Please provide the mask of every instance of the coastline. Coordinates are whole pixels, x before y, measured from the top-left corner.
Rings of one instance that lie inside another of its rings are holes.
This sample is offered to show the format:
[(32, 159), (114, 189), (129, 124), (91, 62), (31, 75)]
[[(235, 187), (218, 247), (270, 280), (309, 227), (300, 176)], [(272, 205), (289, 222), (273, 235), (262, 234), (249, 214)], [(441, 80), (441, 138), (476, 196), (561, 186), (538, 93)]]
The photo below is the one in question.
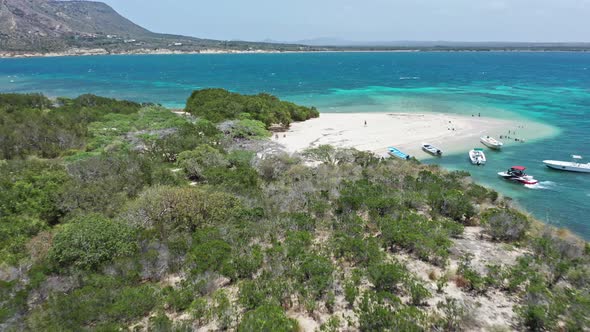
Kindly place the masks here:
[(446, 53), (495, 53), (568, 53), (572, 52), (579, 53), (585, 53), (590, 52), (590, 49), (565, 49), (561, 50), (557, 49), (553, 50), (541, 49), (418, 49), (365, 50), (361, 49), (347, 49), (329, 50), (323, 49), (294, 51), (296, 50), (265, 50), (261, 49), (243, 50), (221, 49), (208, 49), (187, 51), (166, 49), (138, 49), (127, 51), (112, 52), (105, 49), (83, 49), (76, 48), (65, 51), (41, 53), (37, 52), (14, 52), (0, 51), (0, 59), (39, 58), (62, 57), (97, 56), (114, 56), (137, 55), (173, 55), (226, 54), (288, 54), (299, 53), (303, 54), (308, 53), (414, 53), (423, 52)]
[(410, 113), (388, 112), (386, 113), (321, 113), (320, 117), (302, 122), (294, 123), (288, 131), (272, 138), (276, 142), (282, 145), (290, 153), (301, 152), (307, 148), (327, 144), (339, 147), (348, 147), (375, 153), (383, 156), (387, 155), (387, 147), (393, 146), (419, 159), (434, 158), (421, 149), (421, 143), (430, 143), (442, 149), (445, 155), (464, 153), (475, 147), (483, 147), (478, 139), (484, 135), (498, 137), (507, 135), (508, 131), (516, 131), (517, 135), (510, 135), (511, 139), (502, 139), (507, 147), (554, 136), (559, 132), (556, 128), (541, 123), (473, 116), (468, 116), (444, 113)]

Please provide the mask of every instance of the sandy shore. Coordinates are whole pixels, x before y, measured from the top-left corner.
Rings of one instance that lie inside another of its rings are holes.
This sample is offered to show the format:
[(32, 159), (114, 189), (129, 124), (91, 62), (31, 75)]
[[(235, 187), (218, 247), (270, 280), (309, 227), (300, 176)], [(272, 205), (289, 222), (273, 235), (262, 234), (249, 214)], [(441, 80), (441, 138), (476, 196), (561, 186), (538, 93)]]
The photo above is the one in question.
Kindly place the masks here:
[[(427, 142), (435, 145), (443, 150), (445, 154), (464, 153), (474, 147), (481, 147), (479, 136), (488, 135), (498, 138), (507, 135), (511, 137), (502, 139), (507, 146), (514, 144), (525, 144), (529, 141), (554, 135), (557, 131), (550, 126), (538, 123), (524, 122), (481, 117), (473, 117), (449, 114), (428, 113), (322, 113), (320, 118), (292, 124), (290, 130), (277, 138), (273, 135), (273, 140), (283, 145), (288, 152), (298, 152), (310, 147), (327, 144), (339, 147), (351, 147), (361, 150), (374, 152), (380, 155), (386, 155), (387, 147), (394, 146), (419, 159), (424, 159), (431, 156), (421, 150), (421, 143)], [(515, 142), (515, 137), (526, 142)], [(509, 130), (517, 133), (508, 135)]]

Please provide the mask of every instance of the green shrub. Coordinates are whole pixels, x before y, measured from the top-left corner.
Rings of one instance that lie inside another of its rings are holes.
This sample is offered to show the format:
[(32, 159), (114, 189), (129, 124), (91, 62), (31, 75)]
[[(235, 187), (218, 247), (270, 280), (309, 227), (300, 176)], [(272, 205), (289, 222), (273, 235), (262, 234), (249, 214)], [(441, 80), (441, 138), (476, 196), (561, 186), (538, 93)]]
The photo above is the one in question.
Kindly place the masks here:
[(440, 213), (444, 216), (446, 216), (456, 221), (462, 221), (465, 219), (470, 219), (476, 214), (475, 209), (467, 196), (458, 190), (451, 190), (443, 195), (442, 203), (440, 207)]
[(485, 278), (481, 276), (478, 272), (473, 269), (471, 265), (471, 255), (466, 255), (468, 256), (463, 257), (461, 261), (457, 270), (457, 273), (463, 277), (466, 282), (466, 288), (473, 291), (480, 292), (485, 292)]
[(424, 331), (426, 315), (416, 308), (399, 305), (399, 299), (392, 303), (388, 303), (382, 298), (372, 293), (365, 293), (362, 299), (361, 303), (357, 309), (359, 329), (362, 331), (405, 331), (414, 332)]
[(369, 279), (372, 283), (377, 291), (385, 291), (393, 293), (400, 289), (399, 285), (404, 283), (408, 276), (408, 272), (404, 266), (396, 262), (394, 263), (380, 264), (369, 267), (368, 272)]
[(27, 330), (49, 330), (53, 331), (62, 330), (79, 330), (85, 327), (110, 324), (115, 324), (119, 322), (128, 322), (148, 314), (155, 306), (159, 300), (155, 290), (151, 285), (129, 286), (122, 285), (114, 278), (98, 276), (92, 276), (84, 281), (85, 285), (67, 294), (56, 294), (50, 297), (46, 303), (36, 309), (26, 318)]
[(271, 133), (267, 130), (265, 124), (261, 121), (245, 119), (235, 121), (230, 124), (229, 135), (231, 138), (238, 139), (260, 139), (270, 137)]
[(312, 235), (308, 232), (288, 232), (284, 242), (284, 244), (286, 251), (286, 257), (291, 260), (296, 260), (302, 257), (307, 253), (312, 242)]
[(383, 256), (378, 240), (374, 238), (363, 238), (361, 234), (355, 236), (351, 236), (339, 231), (334, 236), (333, 243), (334, 241), (334, 256), (337, 258), (343, 258), (350, 262), (363, 266), (368, 266), (381, 260)]
[(263, 305), (252, 311), (247, 312), (239, 324), (238, 331), (251, 332), (249, 331), (272, 332), (296, 332), (300, 330), (296, 320), (287, 317), (280, 307), (273, 305)]
[(223, 154), (216, 149), (208, 145), (201, 145), (194, 150), (181, 152), (178, 156), (177, 160), (179, 166), (183, 168), (186, 174), (193, 180), (201, 180), (205, 178), (205, 171), (212, 168), (221, 168), (229, 166), (229, 162)]
[(459, 303), (457, 299), (446, 297), (444, 302), (440, 301), (437, 305), (437, 307), (443, 314), (438, 324), (443, 330), (448, 331), (461, 331), (461, 326), (466, 315), (464, 307)]
[(402, 216), (397, 220), (390, 218), (383, 218), (379, 222), (384, 244), (388, 247), (398, 246), (411, 251), (421, 259), (440, 265), (444, 265), (449, 255), (449, 250), (452, 244), (450, 236), (462, 233), (463, 227), (454, 222), (449, 220), (435, 221), (429, 221), (426, 217), (412, 213), (407, 215)]
[(482, 218), (486, 230), (495, 240), (506, 241), (518, 241), (523, 239), (530, 227), (531, 222), (524, 214), (512, 209), (500, 209), (496, 208), (487, 210), (483, 215)]
[(121, 214), (120, 218), (133, 225), (142, 228), (155, 230), (160, 238), (166, 238), (175, 233), (186, 233), (190, 234), (200, 228), (213, 225), (226, 225), (234, 223), (242, 210), (241, 203), (233, 195), (217, 192), (209, 192), (195, 188), (181, 188), (162, 186), (160, 187), (151, 187), (140, 195), (138, 199), (129, 204), (125, 212)]
[(245, 280), (240, 283), (238, 298), (239, 303), (245, 308), (249, 310), (254, 309), (265, 304), (277, 305), (278, 306), (282, 304), (289, 299), (292, 294), (291, 289), (287, 280), (283, 278), (274, 276), (265, 271), (259, 277), (254, 280)]
[(196, 273), (203, 273), (207, 271), (226, 272), (222, 269), (226, 267), (231, 256), (232, 248), (227, 242), (215, 239), (211, 239), (195, 245), (191, 251), (190, 257), (192, 262), (195, 266), (193, 270)]
[(421, 282), (415, 281), (411, 281), (408, 286), (410, 294), (411, 300), (412, 305), (417, 306), (423, 305), (424, 301), (425, 300), (431, 296), (431, 294), (429, 290), (423, 286)]
[(314, 108), (309, 108), (295, 105), (293, 103), (281, 101), (277, 98), (271, 95), (262, 93), (257, 95), (242, 95), (221, 89), (202, 89), (204, 90), (194, 91), (187, 101), (186, 111), (196, 116), (215, 122), (219, 122), (230, 119), (249, 119), (261, 121), (268, 127), (274, 124), (279, 124), (288, 127), (292, 121), (303, 121), (313, 117), (319, 117), (319, 112)]
[(99, 215), (88, 215), (77, 219), (63, 226), (55, 235), (53, 239), (53, 243), (48, 256), (51, 262), (57, 267), (63, 268), (72, 267), (87, 270), (95, 269), (104, 263), (112, 260), (118, 257), (123, 257), (131, 255), (137, 251), (137, 242), (135, 232), (132, 228), (122, 223), (110, 220)]
[(299, 281), (305, 285), (305, 289), (318, 298), (323, 295), (332, 282), (332, 274), (334, 269), (330, 260), (322, 256), (311, 254), (304, 259), (302, 261), (296, 273)]

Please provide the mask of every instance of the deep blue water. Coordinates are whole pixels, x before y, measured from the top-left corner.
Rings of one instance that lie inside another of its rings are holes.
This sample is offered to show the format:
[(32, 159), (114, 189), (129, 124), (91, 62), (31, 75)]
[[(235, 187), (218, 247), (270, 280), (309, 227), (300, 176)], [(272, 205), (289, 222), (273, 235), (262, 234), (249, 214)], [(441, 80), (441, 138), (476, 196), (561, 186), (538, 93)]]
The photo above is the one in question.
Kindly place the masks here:
[[(569, 228), (590, 240), (590, 174), (561, 173), (547, 169), (540, 162), (546, 158), (566, 160), (574, 153), (590, 158), (590, 53), (329, 53), (306, 54), (206, 55), (117, 56), (20, 59), (0, 59), (0, 92), (42, 92), (50, 96), (72, 96), (88, 93), (147, 102), (155, 102), (174, 107), (182, 107), (191, 90), (209, 87), (221, 87), (243, 93), (268, 92), (296, 102), (316, 106), (323, 112), (346, 111), (389, 111), (393, 110), (447, 112), (466, 114), (481, 113), (489, 116), (517, 119), (521, 123), (536, 121), (552, 125), (560, 131), (558, 136), (526, 144), (508, 147), (501, 153), (489, 155), (488, 165), (477, 169), (467, 163), (465, 155), (447, 156), (435, 161), (448, 168), (469, 170), (476, 180), (514, 198), (516, 202), (543, 221)], [(512, 164), (524, 164), (535, 177), (543, 181), (540, 189), (529, 189), (501, 181), (495, 173)]]

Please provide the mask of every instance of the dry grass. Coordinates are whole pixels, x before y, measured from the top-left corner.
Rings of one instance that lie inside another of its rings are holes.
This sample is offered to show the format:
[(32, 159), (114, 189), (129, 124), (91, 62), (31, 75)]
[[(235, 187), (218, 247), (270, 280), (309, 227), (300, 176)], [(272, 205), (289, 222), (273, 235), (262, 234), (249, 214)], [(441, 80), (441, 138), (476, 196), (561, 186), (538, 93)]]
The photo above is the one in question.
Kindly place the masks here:
[(436, 281), (439, 277), (437, 272), (435, 271), (437, 270), (430, 270), (428, 274), (428, 276), (429, 280), (434, 281)]
[(460, 275), (456, 275), (453, 279), (457, 287), (464, 289), (470, 287), (470, 282)]

